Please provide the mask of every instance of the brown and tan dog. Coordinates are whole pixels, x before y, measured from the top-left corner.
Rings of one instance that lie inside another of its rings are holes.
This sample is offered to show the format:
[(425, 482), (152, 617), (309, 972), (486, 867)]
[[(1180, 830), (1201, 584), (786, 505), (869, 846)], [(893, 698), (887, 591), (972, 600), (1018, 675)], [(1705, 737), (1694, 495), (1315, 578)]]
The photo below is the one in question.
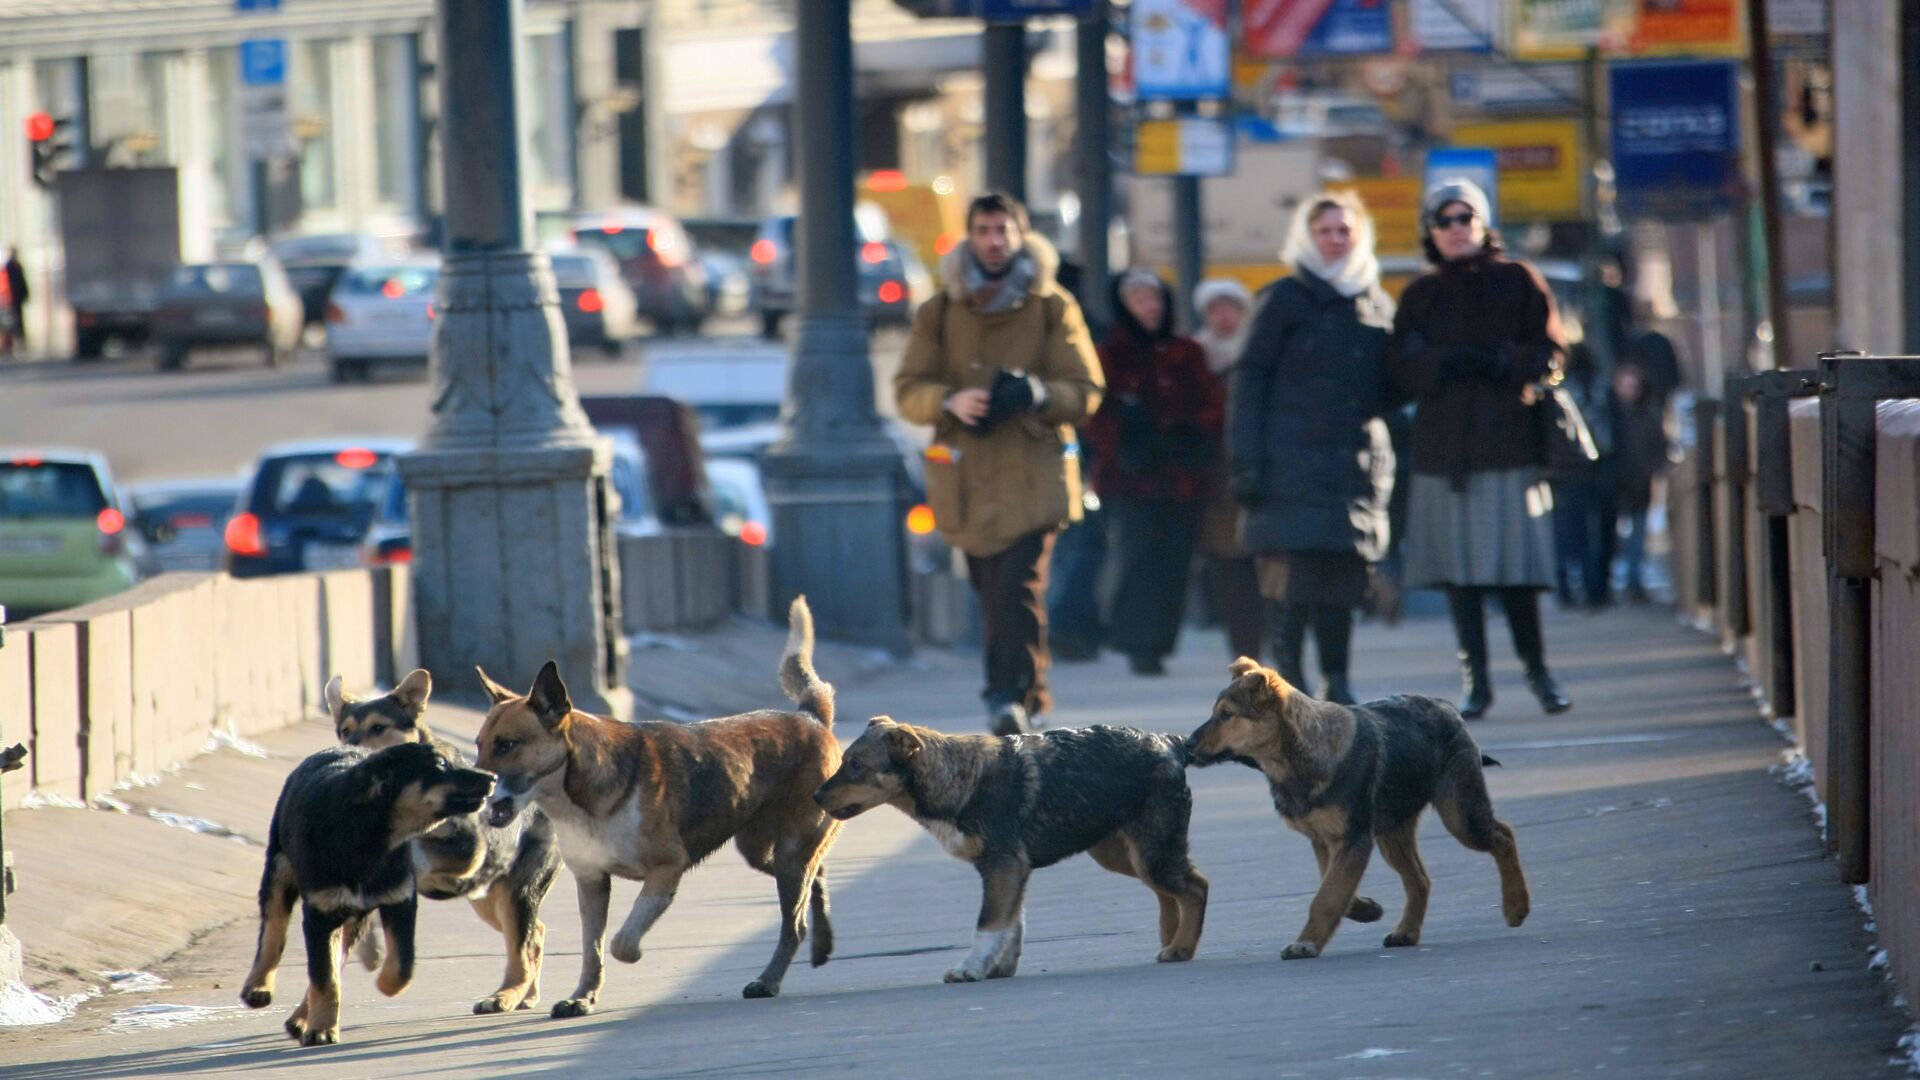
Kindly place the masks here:
[(812, 801), (813, 791), (837, 769), (841, 752), (832, 732), (833, 689), (814, 672), (812, 621), (803, 598), (790, 608), (790, 635), (779, 669), (781, 687), (798, 708), (793, 711), (764, 710), (692, 724), (661, 722), (624, 723), (574, 710), (554, 663), (545, 665), (524, 697), (480, 675), (493, 702), (478, 737), (479, 765), (499, 777), (489, 818), (497, 827), (536, 803), (552, 822), (567, 866), (576, 878), (583, 925), (583, 966), (575, 994), (553, 1006), (554, 1017), (583, 1016), (593, 1011), (603, 984), (605, 938), (612, 877), (642, 880), (642, 891), (610, 946), (614, 958), (630, 964), (640, 959), (642, 937), (670, 905), (683, 874), (731, 839), (749, 865), (776, 878), (781, 911), (780, 940), (764, 972), (744, 988), (746, 998), (775, 996), (813, 916), (811, 962), (826, 964), (832, 949), (824, 860), (840, 826)]
[(1230, 666), (1234, 681), (1218, 695), (1211, 717), (1188, 739), (1192, 761), (1201, 766), (1232, 760), (1258, 768), (1268, 777), (1274, 804), (1286, 824), (1310, 838), (1323, 875), (1306, 926), (1282, 954), (1285, 960), (1320, 956), (1344, 916), (1367, 922), (1380, 917), (1380, 906), (1355, 894), (1376, 843), (1405, 886), (1406, 906), (1399, 924), (1383, 943), (1390, 948), (1418, 944), (1431, 886), (1417, 848), (1418, 819), (1429, 804), (1435, 807), (1449, 832), (1468, 848), (1492, 854), (1501, 875), (1503, 915), (1509, 926), (1520, 927), (1530, 911), (1530, 898), (1511, 827), (1495, 818), (1482, 767), (1496, 762), (1482, 755), (1453, 706), (1428, 696), (1396, 696), (1351, 708), (1307, 697), (1274, 672), (1243, 656)]

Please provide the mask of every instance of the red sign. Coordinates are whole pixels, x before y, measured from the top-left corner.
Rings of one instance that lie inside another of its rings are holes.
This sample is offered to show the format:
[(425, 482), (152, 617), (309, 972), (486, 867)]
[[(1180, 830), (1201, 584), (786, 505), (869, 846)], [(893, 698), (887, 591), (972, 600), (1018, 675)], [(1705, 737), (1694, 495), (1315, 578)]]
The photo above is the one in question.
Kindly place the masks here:
[(1640, 0), (1637, 23), (1631, 43), (1635, 52), (1644, 50), (1665, 51), (1700, 48), (1726, 48), (1736, 46), (1740, 39), (1740, 17), (1736, 0)]
[(1242, 13), (1243, 51), (1249, 56), (1261, 58), (1285, 58), (1297, 55), (1308, 37), (1332, 6), (1334, 0), (1245, 0)]

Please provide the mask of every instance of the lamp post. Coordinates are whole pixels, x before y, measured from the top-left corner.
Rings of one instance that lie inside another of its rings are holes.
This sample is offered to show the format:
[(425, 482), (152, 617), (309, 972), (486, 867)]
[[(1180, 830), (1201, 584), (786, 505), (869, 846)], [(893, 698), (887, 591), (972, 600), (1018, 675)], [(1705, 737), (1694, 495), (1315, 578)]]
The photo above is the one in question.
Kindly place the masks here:
[(988, 187), (1026, 202), (1027, 194), (1027, 121), (1025, 99), (1026, 55), (1024, 23), (988, 24), (982, 37), (982, 63), (985, 84), (986, 174)]
[(857, 294), (854, 200), (855, 146), (850, 0), (800, 0), (795, 54), (806, 58), (798, 74), (795, 120), (800, 202), (797, 243), (798, 322), (784, 419), (788, 433), (766, 454), (765, 467), (777, 541), (772, 553), (772, 584), (778, 609), (796, 595), (806, 595), (823, 636), (902, 652), (908, 651), (902, 467), (898, 450), (882, 429), (875, 407), (866, 325)]
[(518, 78), (522, 0), (437, 0), (446, 243), (432, 344), (432, 419), (422, 447), (399, 462), (413, 502), (415, 604), (421, 663), (435, 672), (463, 674), (478, 665), (512, 686), (531, 677), (548, 658), (558, 662), (577, 706), (622, 717), (632, 708), (624, 683), (625, 645), (620, 629), (617, 555), (611, 526), (616, 499), (609, 480), (611, 446), (593, 432), (578, 403), (553, 275), (546, 255), (528, 250), (530, 230), (520, 167), (524, 141)]

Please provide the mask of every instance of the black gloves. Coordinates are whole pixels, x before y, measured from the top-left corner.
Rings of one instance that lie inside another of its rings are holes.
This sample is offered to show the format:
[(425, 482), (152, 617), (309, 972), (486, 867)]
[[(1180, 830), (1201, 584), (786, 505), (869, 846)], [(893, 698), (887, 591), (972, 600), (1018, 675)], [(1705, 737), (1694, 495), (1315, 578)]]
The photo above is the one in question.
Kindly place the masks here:
[(1475, 378), (1495, 381), (1505, 378), (1508, 371), (1507, 361), (1503, 358), (1504, 346), (1501, 351), (1477, 346), (1458, 345), (1447, 348), (1442, 354), (1441, 361), (1443, 370), (1448, 376), (1456, 378)]
[(1008, 417), (1036, 411), (1044, 404), (1044, 390), (1038, 385), (1038, 380), (1026, 375), (1003, 369), (997, 372), (989, 391), (989, 404), (987, 413), (979, 422), (976, 430), (984, 431), (997, 422)]

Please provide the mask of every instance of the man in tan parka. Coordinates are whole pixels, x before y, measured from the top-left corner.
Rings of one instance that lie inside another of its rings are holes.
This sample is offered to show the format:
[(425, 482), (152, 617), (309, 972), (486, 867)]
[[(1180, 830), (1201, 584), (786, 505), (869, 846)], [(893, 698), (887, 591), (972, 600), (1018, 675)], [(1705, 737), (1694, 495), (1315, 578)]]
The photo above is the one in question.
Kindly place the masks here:
[(919, 309), (894, 386), (901, 417), (934, 427), (933, 441), (926, 452), (926, 484), (938, 527), (950, 544), (964, 552), (980, 605), (985, 643), (985, 700), (991, 729), (998, 735), (1030, 731), (1031, 719), (1050, 710), (1046, 624), (1047, 569), (1056, 529), (1081, 515), (1078, 445), (1072, 428), (1098, 408), (1103, 377), (1078, 303), (1057, 283), (1058, 254), (1044, 238), (1029, 233), (1025, 207), (1007, 195), (989, 194), (974, 199), (967, 210), (968, 239), (941, 261), (942, 292)]

